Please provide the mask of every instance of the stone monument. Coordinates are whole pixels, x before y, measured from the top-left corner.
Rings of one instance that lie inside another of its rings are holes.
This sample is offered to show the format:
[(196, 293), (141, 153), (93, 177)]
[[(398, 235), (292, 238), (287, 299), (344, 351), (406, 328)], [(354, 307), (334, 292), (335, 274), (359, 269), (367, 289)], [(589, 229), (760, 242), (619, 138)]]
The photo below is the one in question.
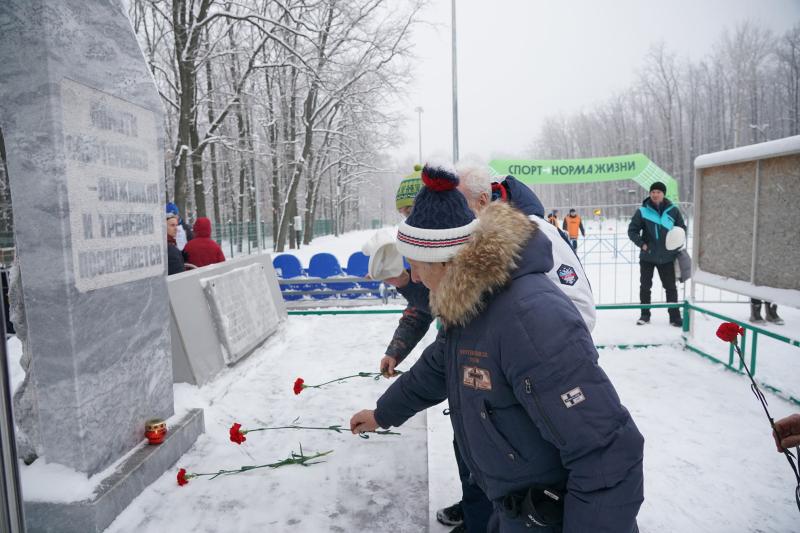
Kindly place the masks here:
[[(166, 273), (162, 105), (121, 0), (5, 0), (0, 7), (0, 123), (5, 139), (24, 314), (29, 371), (25, 382), (28, 411), (16, 419), (40, 460), (61, 464), (91, 476), (102, 471), (142, 444), (145, 420), (173, 416), (172, 377)], [(101, 531), (141, 489), (165, 471), (193, 443), (203, 426), (202, 411), (194, 410), (171, 425), (173, 439), (160, 446), (136, 451), (101, 483), (93, 499), (72, 505), (25, 502), (29, 530)]]

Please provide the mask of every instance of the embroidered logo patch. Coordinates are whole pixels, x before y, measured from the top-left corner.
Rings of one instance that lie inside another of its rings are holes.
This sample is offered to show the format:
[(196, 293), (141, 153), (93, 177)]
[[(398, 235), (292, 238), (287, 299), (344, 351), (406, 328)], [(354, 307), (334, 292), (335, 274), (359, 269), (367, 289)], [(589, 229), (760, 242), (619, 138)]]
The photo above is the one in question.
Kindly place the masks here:
[(568, 265), (563, 264), (558, 268), (557, 273), (560, 283), (565, 285), (572, 286), (576, 284), (579, 278), (574, 268)]
[(567, 408), (570, 408), (582, 402), (586, 399), (579, 386), (573, 389), (561, 395), (561, 398)]
[(462, 366), (463, 376), (462, 382), (464, 386), (478, 390), (491, 391), (492, 389), (491, 375), (489, 370), (483, 368), (470, 366)]

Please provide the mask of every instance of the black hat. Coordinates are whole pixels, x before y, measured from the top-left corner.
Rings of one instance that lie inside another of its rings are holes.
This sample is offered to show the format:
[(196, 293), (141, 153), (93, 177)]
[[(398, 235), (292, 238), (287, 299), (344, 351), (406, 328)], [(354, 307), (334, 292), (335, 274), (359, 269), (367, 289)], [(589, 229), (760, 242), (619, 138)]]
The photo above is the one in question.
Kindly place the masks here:
[(666, 194), (666, 185), (662, 182), (659, 181), (652, 183), (649, 189), (650, 193), (654, 190), (659, 190)]

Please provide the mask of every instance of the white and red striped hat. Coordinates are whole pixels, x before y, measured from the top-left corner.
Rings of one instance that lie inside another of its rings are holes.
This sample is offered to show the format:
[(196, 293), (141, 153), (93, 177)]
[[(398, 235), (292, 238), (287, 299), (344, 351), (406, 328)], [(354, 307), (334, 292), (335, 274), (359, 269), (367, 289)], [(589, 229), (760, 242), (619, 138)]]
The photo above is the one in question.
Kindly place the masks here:
[(424, 262), (447, 262), (468, 242), (478, 223), (477, 219), (468, 206), (465, 198), (457, 189), (459, 179), (453, 169), (443, 165), (435, 166), (428, 164), (423, 168), (421, 176), (424, 186), (416, 196), (411, 214), (399, 227), (397, 238), (397, 249), (404, 256), (412, 260)]

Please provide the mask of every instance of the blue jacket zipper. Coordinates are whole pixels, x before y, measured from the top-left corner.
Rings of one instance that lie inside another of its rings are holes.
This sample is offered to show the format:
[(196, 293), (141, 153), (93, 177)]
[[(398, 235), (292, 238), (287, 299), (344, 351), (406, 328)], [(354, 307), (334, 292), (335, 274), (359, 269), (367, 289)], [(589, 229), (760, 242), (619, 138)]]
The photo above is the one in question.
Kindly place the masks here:
[(536, 405), (540, 415), (551, 434), (561, 445), (565, 445), (566, 443), (562, 436), (556, 429), (545, 412), (538, 394), (532, 385), (530, 380), (527, 376), (524, 380), (525, 388), (526, 393), (532, 396)]

